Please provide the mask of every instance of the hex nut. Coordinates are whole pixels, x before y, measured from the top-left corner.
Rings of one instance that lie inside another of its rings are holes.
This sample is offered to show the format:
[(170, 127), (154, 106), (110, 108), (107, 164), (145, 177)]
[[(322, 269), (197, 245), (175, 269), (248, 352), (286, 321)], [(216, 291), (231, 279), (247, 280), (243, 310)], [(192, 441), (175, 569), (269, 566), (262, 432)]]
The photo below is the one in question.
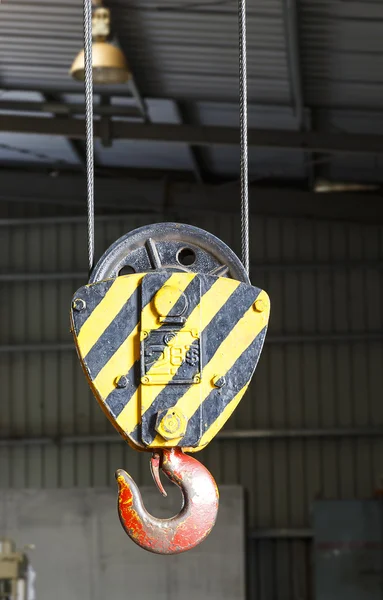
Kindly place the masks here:
[(226, 378), (223, 376), (218, 375), (214, 376), (212, 380), (212, 384), (217, 388), (221, 388), (225, 386), (226, 384)]
[(127, 375), (121, 375), (117, 377), (116, 376), (115, 383), (116, 387), (120, 389), (126, 388), (128, 384), (128, 378), (125, 376)]
[(81, 298), (76, 298), (73, 300), (72, 307), (73, 309), (77, 311), (81, 311), (85, 309), (86, 307), (86, 301)]

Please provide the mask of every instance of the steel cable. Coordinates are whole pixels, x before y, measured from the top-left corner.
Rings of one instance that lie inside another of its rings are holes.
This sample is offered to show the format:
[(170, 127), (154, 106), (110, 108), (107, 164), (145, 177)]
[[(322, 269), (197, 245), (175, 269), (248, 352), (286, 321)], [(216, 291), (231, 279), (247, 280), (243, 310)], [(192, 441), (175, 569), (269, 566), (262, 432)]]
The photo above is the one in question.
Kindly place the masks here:
[[(248, 186), (248, 154), (247, 123), (248, 119), (247, 110), (247, 63), (246, 40), (247, 35), (246, 28), (246, 0), (239, 0), (238, 9), (239, 39), (239, 97), (240, 105), (239, 109), (240, 117), (240, 183), (241, 205), (241, 233), (242, 261), (247, 273), (249, 273), (249, 209)], [(88, 244), (88, 250), (89, 270), (92, 270), (94, 262), (94, 151), (93, 128), (93, 82), (92, 59), (92, 0), (84, 0), (84, 59), (86, 122), (86, 157), (87, 191)]]
[(87, 188), (87, 218), (88, 240), (88, 255), (89, 271), (91, 271), (94, 265), (94, 147), (93, 124), (93, 81), (92, 58), (92, 0), (84, 0), (84, 69), (85, 91), (85, 100), (86, 140), (86, 166)]
[(249, 273), (249, 207), (248, 184), (248, 145), (247, 132), (248, 124), (247, 101), (247, 55), (246, 42), (247, 38), (246, 23), (246, 0), (238, 0), (238, 18), (239, 40), (239, 107), (240, 129), (240, 185), (241, 207), (241, 238), (242, 262), (248, 275)]

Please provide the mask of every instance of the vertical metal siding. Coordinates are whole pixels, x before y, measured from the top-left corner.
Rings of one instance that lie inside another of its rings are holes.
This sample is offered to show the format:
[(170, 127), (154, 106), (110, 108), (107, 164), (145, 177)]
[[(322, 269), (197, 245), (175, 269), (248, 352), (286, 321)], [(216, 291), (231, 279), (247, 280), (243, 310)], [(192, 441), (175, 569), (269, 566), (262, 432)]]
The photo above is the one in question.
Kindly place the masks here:
[[(261, 217), (252, 219), (252, 263), (270, 266), (253, 267), (252, 282), (267, 289), (273, 303), (269, 335), (317, 335), (377, 332), (382, 331), (382, 270), (373, 264), (383, 256), (383, 229), (377, 226)], [(382, 341), (345, 341), (267, 343), (251, 389), (230, 421), (229, 428), (330, 428), (383, 426), (383, 390)], [(370, 497), (382, 472), (383, 442), (378, 438), (331, 439), (215, 440), (200, 456), (220, 483), (243, 485), (247, 492), (248, 525), (252, 528), (309, 528), (312, 498)], [(0, 353), (1, 407), (0, 435), (34, 437), (106, 433), (112, 429), (88, 390), (74, 351)], [(114, 485), (114, 470), (125, 466), (142, 485), (151, 483), (147, 457), (120, 444), (96, 444), (0, 448), (0, 480), (3, 487), (53, 487)], [(70, 342), (68, 312), (71, 295), (83, 282), (62, 280), (1, 283), (0, 344)], [(83, 222), (51, 225), (28, 225), (0, 229), (0, 273), (86, 271), (85, 228)], [(254, 598), (309, 598), (310, 587), (308, 541), (259, 540), (251, 542), (253, 562), (250, 574)], [(237, 218), (221, 214), (191, 213), (176, 216), (211, 231), (239, 252), (239, 224)], [(99, 254), (122, 233), (151, 221), (150, 215), (113, 221), (98, 221), (96, 234)]]

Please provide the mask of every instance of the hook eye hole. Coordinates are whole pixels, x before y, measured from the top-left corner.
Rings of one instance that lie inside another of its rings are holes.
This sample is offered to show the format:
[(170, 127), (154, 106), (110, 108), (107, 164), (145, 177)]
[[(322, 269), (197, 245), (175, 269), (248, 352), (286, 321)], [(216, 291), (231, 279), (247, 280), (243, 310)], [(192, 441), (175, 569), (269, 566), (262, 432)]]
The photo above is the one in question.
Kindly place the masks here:
[(128, 275), (136, 273), (136, 271), (133, 266), (129, 265), (124, 265), (126, 266), (122, 267), (118, 274), (118, 276), (121, 276)]
[(185, 247), (180, 250), (179, 251), (177, 255), (177, 260), (181, 265), (186, 266), (190, 266), (194, 264), (196, 260), (196, 255), (194, 251), (190, 248)]

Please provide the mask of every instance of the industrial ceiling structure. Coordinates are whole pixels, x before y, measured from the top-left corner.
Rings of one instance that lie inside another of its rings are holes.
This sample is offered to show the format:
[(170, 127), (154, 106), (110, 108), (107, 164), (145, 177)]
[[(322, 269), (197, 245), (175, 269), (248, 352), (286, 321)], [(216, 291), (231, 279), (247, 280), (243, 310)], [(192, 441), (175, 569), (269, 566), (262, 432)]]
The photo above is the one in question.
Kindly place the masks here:
[[(382, 181), (381, 154), (383, 150), (383, 3), (375, 0), (248, 0), (248, 35), (250, 179), (256, 182), (278, 181), (295, 182), (313, 189), (322, 180), (379, 186)], [(129, 84), (96, 88), (96, 169), (155, 170), (188, 175), (199, 181), (224, 181), (237, 178), (239, 172), (237, 0), (108, 0), (115, 35), (129, 62), (134, 78)], [(35, 166), (75, 170), (83, 168), (84, 159), (83, 86), (70, 78), (69, 69), (82, 44), (82, 4), (77, 0), (13, 0), (0, 3), (0, 161), (3, 166)]]

